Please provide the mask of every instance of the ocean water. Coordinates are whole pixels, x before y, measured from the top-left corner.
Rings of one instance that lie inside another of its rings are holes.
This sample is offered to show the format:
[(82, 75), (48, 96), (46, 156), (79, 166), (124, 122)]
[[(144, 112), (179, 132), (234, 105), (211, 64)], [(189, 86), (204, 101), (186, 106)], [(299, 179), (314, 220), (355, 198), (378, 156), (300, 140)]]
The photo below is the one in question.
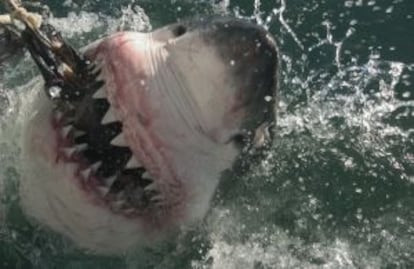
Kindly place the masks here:
[(414, 29), (414, 2), (410, 0), (226, 0), (222, 1), (182, 0), (124, 0), (120, 1), (100, 0), (45, 1), (54, 15), (52, 22), (74, 46), (80, 47), (101, 36), (122, 29), (147, 31), (175, 21), (197, 15), (224, 14), (251, 19), (267, 28), (277, 38), (282, 56), (282, 69), (278, 123), (275, 143), (262, 162), (242, 176), (226, 176), (219, 187), (209, 213), (204, 222), (183, 234), (174, 242), (167, 242), (155, 248), (134, 251), (121, 257), (96, 256), (81, 251), (63, 238), (28, 221), (19, 208), (16, 190), (20, 174), (18, 160), (19, 150), (18, 139), (21, 128), (16, 120), (19, 109), (24, 104), (23, 93), (30, 88), (37, 71), (28, 56), (14, 58), (0, 67), (0, 245), (0, 268), (71, 268), (141, 268), (244, 269), (295, 268), (414, 268)]

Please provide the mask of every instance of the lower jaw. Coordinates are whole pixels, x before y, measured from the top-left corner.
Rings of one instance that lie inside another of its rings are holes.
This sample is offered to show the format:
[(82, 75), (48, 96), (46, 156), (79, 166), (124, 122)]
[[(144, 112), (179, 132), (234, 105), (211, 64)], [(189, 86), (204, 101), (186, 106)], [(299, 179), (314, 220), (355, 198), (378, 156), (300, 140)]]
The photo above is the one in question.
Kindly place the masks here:
[(174, 227), (166, 218), (164, 223), (155, 217), (155, 212), (149, 212), (140, 216), (135, 215), (129, 217), (124, 214), (115, 213), (108, 204), (90, 190), (80, 186), (80, 178), (76, 176), (78, 169), (75, 164), (58, 163), (54, 164), (42, 159), (35, 159), (29, 154), (23, 164), (26, 172), (21, 180), (19, 188), (21, 205), (25, 213), (44, 225), (72, 240), (76, 245), (100, 254), (119, 254), (136, 245), (141, 246), (149, 246), (165, 237), (169, 229)]
[(49, 163), (42, 160), (30, 160), (30, 164), (26, 160), (24, 164), (26, 172), (22, 178), (19, 186), (20, 201), (25, 213), (44, 225), (74, 241), (76, 245), (101, 253), (116, 253), (127, 249), (138, 242), (144, 242), (149, 243), (148, 230), (149, 226), (144, 219), (138, 218), (131, 219), (113, 213), (102, 200), (98, 199), (88, 191), (81, 190), (78, 183), (79, 178), (73, 175), (77, 168), (72, 165), (55, 165), (52, 170)]
[[(69, 157), (62, 153), (59, 145), (61, 142), (61, 138), (56, 134), (60, 133), (55, 128), (55, 137), (57, 137), (57, 149), (55, 153), (56, 156), (53, 170), (60, 171), (58, 170), (66, 171), (65, 167), (69, 167), (71, 171), (66, 174), (62, 173), (60, 178), (56, 180), (66, 180), (73, 183), (77, 187), (79, 192), (86, 198), (88, 202), (105, 210), (116, 216), (123, 217), (131, 221), (135, 221), (145, 226), (157, 227), (154, 216), (158, 215), (157, 212), (159, 208), (152, 204), (148, 204), (146, 208), (137, 208), (127, 203), (124, 197), (120, 197), (118, 193), (110, 193), (110, 186), (106, 186), (102, 185), (103, 180), (100, 178), (94, 175), (94, 169), (89, 165), (82, 161), (82, 159), (77, 156)], [(127, 192), (127, 187), (121, 192)]]

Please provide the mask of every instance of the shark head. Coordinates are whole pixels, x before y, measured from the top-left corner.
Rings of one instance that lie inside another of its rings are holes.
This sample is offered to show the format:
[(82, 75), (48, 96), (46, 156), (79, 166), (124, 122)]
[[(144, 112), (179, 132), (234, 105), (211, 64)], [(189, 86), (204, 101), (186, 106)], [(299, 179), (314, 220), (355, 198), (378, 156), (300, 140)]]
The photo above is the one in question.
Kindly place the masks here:
[(48, 96), (38, 90), (29, 109), (36, 111), (27, 122), (23, 152), (27, 163), (22, 188), (22, 203), (27, 213), (56, 230), (67, 235), (80, 245), (96, 251), (113, 253), (124, 250), (138, 242), (148, 244), (159, 238), (169, 230), (200, 220), (206, 213), (222, 173), (232, 169), (237, 159), (245, 158), (251, 150), (263, 148), (271, 139), (271, 130), (275, 120), (275, 107), (279, 62), (276, 44), (273, 38), (261, 27), (245, 21), (231, 18), (215, 17), (188, 21), (170, 25), (149, 33), (120, 32), (94, 42), (85, 49), (83, 55), (93, 66), (88, 86), (81, 83), (69, 93), (54, 85), (46, 84)]

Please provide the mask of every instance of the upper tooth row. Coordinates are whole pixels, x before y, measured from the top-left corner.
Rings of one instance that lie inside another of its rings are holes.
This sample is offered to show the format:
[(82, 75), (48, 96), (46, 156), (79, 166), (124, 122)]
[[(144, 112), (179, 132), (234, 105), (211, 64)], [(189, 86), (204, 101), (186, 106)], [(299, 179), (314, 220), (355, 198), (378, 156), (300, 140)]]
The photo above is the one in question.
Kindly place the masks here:
[[(68, 158), (72, 157), (74, 153), (84, 150), (89, 146), (85, 143), (81, 144), (76, 144), (72, 147), (67, 148), (63, 148), (62, 150)], [(136, 157), (132, 155), (129, 160), (125, 166), (126, 169), (144, 168), (143, 167), (143, 165), (138, 161)], [(123, 147), (127, 146), (127, 145), (124, 139), (123, 133), (121, 133), (111, 141), (111, 144), (117, 146), (123, 146)], [(152, 179), (150, 175), (146, 170), (142, 175), (142, 178), (147, 179)], [(91, 166), (96, 172), (97, 168), (101, 165), (101, 162), (99, 162)], [(85, 170), (85, 174), (89, 175), (90, 171), (87, 171), (89, 168)], [(86, 178), (90, 176), (85, 176)], [(98, 165), (98, 167), (94, 166)]]
[[(128, 145), (125, 140), (125, 138), (123, 132), (120, 132), (116, 137), (112, 139), (111, 144), (115, 146), (123, 147), (127, 147)], [(67, 137), (70, 132), (74, 129), (72, 125), (68, 125), (64, 127), (63, 127), (61, 131), (61, 133), (63, 137)], [(85, 132), (76, 130), (74, 132), (75, 137), (78, 137), (85, 134)]]
[(124, 132), (120, 132), (111, 142), (112, 145), (122, 147), (127, 147), (128, 145), (125, 140), (123, 133)]
[[(116, 116), (115, 118), (115, 113), (111, 107), (111, 105), (108, 110), (105, 114), (101, 121), (101, 123), (102, 125), (110, 123), (117, 121)], [(102, 87), (96, 91), (92, 96), (92, 98), (97, 99), (106, 99), (107, 97), (106, 91), (104, 87)]]
[[(109, 191), (109, 187), (115, 182), (117, 176), (112, 176), (104, 179), (104, 186), (99, 186), (99, 191), (102, 195), (106, 195)], [(106, 124), (111, 123), (117, 121), (115, 116), (115, 112), (110, 106), (102, 119), (101, 124)], [(126, 147), (128, 146), (125, 140), (123, 133), (122, 132), (112, 139), (111, 144), (115, 146)], [(83, 150), (87, 148), (87, 144), (80, 144), (70, 148), (65, 148), (63, 149), (65, 153), (70, 158), (75, 152)], [(144, 166), (132, 155), (125, 167), (126, 169), (142, 168)], [(89, 178), (92, 172), (97, 170), (101, 164), (101, 162), (99, 162), (82, 171), (82, 175), (85, 179)], [(101, 99), (108, 98), (104, 87), (101, 87), (91, 96), (95, 99)], [(65, 137), (74, 129), (72, 125), (69, 125), (62, 128), (62, 135)], [(156, 189), (155, 183), (153, 182), (144, 188), (151, 191)], [(146, 171), (142, 174), (142, 178), (153, 180), (147, 171)], [(75, 130), (75, 136), (79, 136), (84, 134), (84, 132)]]
[(102, 125), (109, 124), (109, 123), (116, 122), (117, 120), (115, 116), (115, 113), (111, 107), (111, 105), (102, 119), (101, 123)]
[(94, 99), (103, 99), (107, 97), (106, 94), (105, 89), (106, 88), (102, 87), (96, 91), (92, 96)]

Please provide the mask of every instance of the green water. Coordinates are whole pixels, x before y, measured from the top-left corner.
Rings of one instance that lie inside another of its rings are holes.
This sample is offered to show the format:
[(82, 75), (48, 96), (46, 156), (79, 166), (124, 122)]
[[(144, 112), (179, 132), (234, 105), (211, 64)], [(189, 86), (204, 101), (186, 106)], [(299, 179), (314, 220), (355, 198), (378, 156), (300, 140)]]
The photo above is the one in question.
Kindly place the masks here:
[(20, 211), (15, 190), (19, 172), (17, 163), (18, 147), (9, 141), (19, 131), (11, 122), (20, 103), (18, 92), (7, 90), (20, 86), (23, 91), (33, 74), (33, 66), (28, 59), (15, 59), (16, 63), (10, 64), (0, 83), (1, 119), (0, 146), (1, 176), (3, 189), (0, 231), (0, 268), (211, 268), (215, 269), (240, 268), (414, 268), (414, 17), (414, 2), (410, 0), (345, 0), (227, 1), (108, 1), (87, 1), (73, 0), (65, 4), (61, 1), (45, 1), (57, 18), (53, 20), (63, 34), (79, 47), (98, 37), (122, 27), (126, 29), (146, 30), (198, 14), (227, 14), (256, 20), (270, 30), (277, 38), (283, 58), (278, 127), (275, 144), (265, 160), (242, 177), (230, 176), (224, 178), (205, 221), (173, 242), (167, 242), (154, 249), (138, 250), (121, 257), (105, 257), (89, 255), (79, 250), (59, 236), (28, 222)]

